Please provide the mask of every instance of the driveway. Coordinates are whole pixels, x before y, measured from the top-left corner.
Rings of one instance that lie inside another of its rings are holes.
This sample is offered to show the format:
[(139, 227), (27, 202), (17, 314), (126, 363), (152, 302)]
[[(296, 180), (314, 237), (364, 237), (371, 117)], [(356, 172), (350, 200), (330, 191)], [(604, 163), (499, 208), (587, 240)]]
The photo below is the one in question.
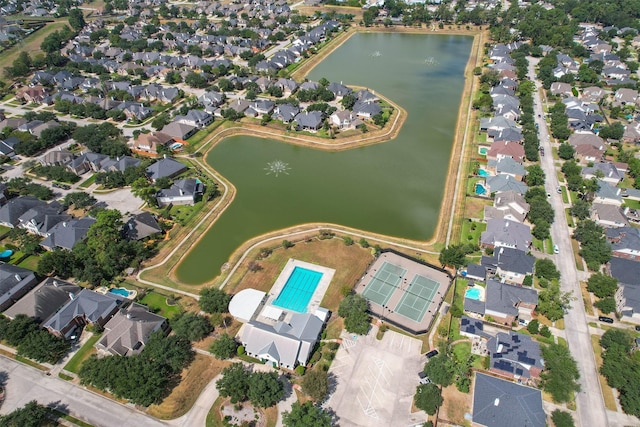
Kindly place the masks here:
[(422, 370), (425, 362), (424, 356), (420, 353), (422, 344), (419, 340), (388, 330), (380, 342), (376, 338), (378, 328), (374, 326), (367, 336), (353, 336), (343, 331), (341, 345), (329, 370), (330, 380), (334, 389), (324, 406), (332, 409), (336, 413), (339, 425), (344, 427), (406, 426), (424, 423), (427, 415), (422, 411), (411, 413), (411, 404), (419, 381), (418, 372)]
[[(540, 92), (534, 91), (534, 112), (536, 123), (538, 123), (540, 144), (548, 155), (541, 157), (540, 164), (546, 175), (545, 189), (551, 196), (549, 200), (555, 212), (555, 219), (551, 229), (551, 235), (554, 243), (558, 245), (559, 253), (553, 256), (555, 262), (561, 274), (561, 292), (571, 292), (574, 299), (571, 307), (565, 317), (565, 331), (569, 349), (578, 366), (582, 391), (577, 394), (576, 399), (579, 425), (586, 426), (607, 426), (613, 425), (608, 422), (598, 377), (595, 360), (590, 338), (588, 324), (580, 289), (578, 273), (575, 264), (571, 242), (571, 234), (564, 212), (564, 204), (560, 195), (556, 190), (559, 184), (552, 154), (552, 144), (544, 117)], [(540, 89), (540, 82), (536, 80), (534, 67), (540, 59), (529, 58), (528, 78)]]

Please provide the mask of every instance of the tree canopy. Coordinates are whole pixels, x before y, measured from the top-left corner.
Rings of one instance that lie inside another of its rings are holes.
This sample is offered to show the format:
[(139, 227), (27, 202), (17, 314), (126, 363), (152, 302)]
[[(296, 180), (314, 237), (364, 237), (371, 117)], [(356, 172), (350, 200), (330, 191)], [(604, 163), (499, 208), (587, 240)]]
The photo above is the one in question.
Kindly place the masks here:
[(321, 369), (314, 369), (305, 373), (301, 381), (302, 391), (309, 396), (315, 401), (320, 402), (325, 398), (328, 390), (328, 373)]
[(433, 383), (446, 387), (452, 384), (455, 364), (454, 360), (441, 352), (440, 354), (430, 359), (424, 368), (424, 373), (430, 378)]
[(612, 297), (615, 293), (617, 289), (618, 285), (617, 279), (599, 272), (597, 272), (589, 277), (587, 284), (587, 288), (589, 292), (593, 292), (595, 296), (599, 298)]
[(554, 402), (566, 402), (571, 401), (574, 397), (574, 393), (580, 391), (580, 385), (578, 381), (580, 377), (576, 362), (572, 357), (567, 347), (560, 344), (552, 344), (542, 348), (542, 355), (545, 361), (545, 369), (541, 375), (543, 389), (552, 396)]
[(41, 404), (34, 400), (29, 402), (21, 408), (16, 409), (8, 414), (0, 417), (0, 425), (8, 427), (48, 427), (58, 425), (50, 418), (53, 414), (52, 409)]
[(297, 401), (293, 403), (293, 404), (290, 412), (283, 412), (283, 425), (286, 427), (330, 427), (332, 424), (332, 416), (319, 407), (314, 405), (310, 401), (301, 404)]
[(173, 331), (176, 335), (184, 337), (191, 341), (199, 341), (205, 338), (213, 329), (213, 328), (208, 318), (192, 312), (186, 312), (178, 315), (171, 319), (170, 324)]
[(344, 318), (345, 328), (348, 332), (363, 335), (368, 334), (370, 318), (367, 313), (368, 307), (368, 301), (363, 296), (356, 294), (352, 294), (344, 298), (339, 307), (338, 311), (338, 315)]
[(209, 349), (214, 356), (219, 359), (228, 359), (233, 357), (236, 353), (238, 346), (237, 342), (232, 337), (225, 333), (222, 335), (212, 343)]
[(457, 269), (467, 264), (466, 253), (462, 245), (451, 245), (442, 250), (439, 256), (439, 262), (444, 266), (451, 266)]
[(208, 313), (224, 313), (228, 311), (228, 305), (232, 296), (217, 288), (203, 288), (200, 294), (199, 304), (202, 310)]
[(442, 404), (444, 400), (441, 394), (440, 388), (433, 383), (418, 385), (414, 398), (416, 407), (425, 411), (427, 414), (431, 415), (435, 414), (437, 410)]

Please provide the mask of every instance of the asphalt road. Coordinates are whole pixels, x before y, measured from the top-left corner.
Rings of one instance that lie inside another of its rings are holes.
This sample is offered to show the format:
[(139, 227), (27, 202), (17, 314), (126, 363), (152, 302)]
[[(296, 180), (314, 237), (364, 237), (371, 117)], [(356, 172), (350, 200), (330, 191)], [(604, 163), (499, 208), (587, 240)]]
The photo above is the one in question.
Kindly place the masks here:
[[(565, 329), (568, 345), (573, 357), (577, 362), (580, 374), (581, 391), (576, 396), (578, 424), (585, 427), (592, 426), (609, 426), (599, 383), (597, 370), (589, 333), (588, 323), (581, 295), (578, 272), (576, 268), (571, 243), (571, 231), (568, 226), (564, 212), (565, 207), (561, 195), (556, 191), (559, 184), (552, 154), (552, 145), (544, 117), (540, 93), (538, 90), (534, 94), (534, 107), (535, 119), (539, 127), (540, 146), (545, 150), (546, 155), (541, 157), (540, 164), (546, 175), (545, 189), (551, 196), (549, 200), (555, 212), (555, 220), (551, 227), (551, 235), (554, 243), (558, 245), (559, 253), (554, 256), (554, 260), (561, 274), (561, 292), (571, 292), (574, 298), (570, 308), (565, 316)], [(536, 83), (536, 88), (540, 88), (540, 82), (536, 81), (534, 68), (539, 60), (529, 57), (529, 68), (528, 73), (529, 79)]]

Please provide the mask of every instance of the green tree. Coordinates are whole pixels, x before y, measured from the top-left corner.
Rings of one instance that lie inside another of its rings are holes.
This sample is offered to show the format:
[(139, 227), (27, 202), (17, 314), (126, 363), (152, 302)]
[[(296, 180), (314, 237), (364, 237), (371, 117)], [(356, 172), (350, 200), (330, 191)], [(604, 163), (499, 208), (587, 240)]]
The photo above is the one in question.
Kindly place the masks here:
[(290, 412), (283, 412), (283, 425), (286, 427), (330, 427), (332, 424), (332, 416), (319, 407), (314, 405), (310, 401), (301, 404), (297, 401), (293, 403), (293, 404)]
[(18, 355), (32, 359), (41, 362), (56, 364), (69, 349), (70, 345), (68, 341), (53, 335), (46, 330), (42, 329), (38, 329), (30, 333), (22, 340), (18, 346)]
[(430, 384), (425, 384), (417, 386), (415, 397), (414, 395), (415, 404), (419, 409), (424, 410), (427, 414), (432, 415), (436, 413), (437, 409), (441, 406), (444, 401), (441, 394), (440, 388), (431, 382)]
[(222, 335), (212, 343), (209, 350), (216, 358), (221, 359), (228, 359), (234, 357), (236, 353), (238, 346), (237, 342), (232, 337), (225, 333)]
[(615, 122), (608, 126), (603, 126), (598, 134), (601, 138), (606, 139), (620, 140), (623, 136), (624, 132), (624, 126), (619, 122)]
[(77, 192), (68, 193), (64, 198), (63, 205), (67, 207), (73, 204), (76, 209), (85, 209), (94, 205), (97, 201), (91, 194), (81, 191)]
[(284, 397), (284, 384), (278, 377), (278, 373), (274, 372), (253, 372), (248, 380), (248, 389), (247, 396), (253, 406), (260, 408), (267, 408), (274, 405)]
[(68, 18), (69, 24), (76, 32), (80, 32), (84, 28), (86, 24), (83, 13), (80, 9), (76, 8), (72, 8), (74, 9), (69, 10), (69, 14)]
[(557, 409), (552, 412), (552, 420), (555, 427), (575, 427), (574, 421), (571, 414), (568, 412), (563, 411), (559, 409)]
[(614, 278), (598, 272), (592, 275), (589, 278), (587, 282), (587, 287), (588, 291), (593, 293), (599, 298), (613, 297), (617, 289), (618, 285), (618, 281)]
[(600, 299), (594, 303), (594, 306), (602, 311), (602, 313), (607, 314), (611, 313), (616, 311), (616, 302), (614, 298), (612, 297), (607, 297)]
[(450, 246), (442, 250), (439, 256), (439, 262), (444, 266), (451, 266), (457, 269), (467, 264), (466, 254), (463, 245), (450, 245)]
[(232, 403), (246, 401), (249, 389), (249, 374), (242, 363), (234, 363), (222, 371), (222, 379), (221, 377), (215, 385), (221, 396), (230, 398)]
[(527, 331), (533, 335), (538, 334), (539, 330), (539, 325), (540, 327), (538, 320), (534, 319), (532, 320), (531, 320), (527, 326)]
[(570, 210), (571, 215), (575, 217), (580, 220), (588, 219), (590, 215), (590, 204), (586, 201), (581, 199), (577, 199), (573, 204)]
[(345, 319), (345, 328), (348, 332), (357, 334), (364, 335), (368, 332), (370, 319), (367, 313), (368, 307), (368, 301), (360, 295), (356, 294), (350, 294), (340, 304), (337, 314)]
[(564, 143), (559, 146), (558, 152), (558, 156), (562, 159), (564, 160), (568, 160), (572, 159), (575, 153), (575, 149), (571, 145), (567, 143)]
[(199, 305), (202, 310), (208, 313), (225, 313), (228, 311), (228, 307), (231, 296), (218, 288), (204, 288), (200, 293)]
[(540, 278), (544, 278), (548, 280), (560, 279), (560, 273), (557, 269), (555, 264), (552, 260), (544, 258), (535, 260), (535, 273), (536, 277)]
[(543, 186), (545, 182), (545, 174), (541, 167), (536, 164), (534, 164), (527, 167), (526, 183), (530, 186)]
[(29, 402), (21, 408), (16, 409), (8, 414), (0, 417), (0, 425), (8, 427), (47, 427), (57, 425), (51, 418), (53, 413), (52, 409), (41, 404), (34, 400)]
[(16, 347), (20, 344), (27, 335), (38, 330), (38, 324), (30, 317), (23, 314), (18, 314), (6, 327), (3, 334), (2, 339), (6, 341), (10, 345)]
[(442, 352), (440, 354), (430, 359), (424, 368), (424, 373), (431, 379), (433, 383), (446, 387), (453, 383), (454, 366), (455, 362)]
[(323, 369), (314, 369), (305, 373), (301, 382), (302, 391), (309, 396), (315, 401), (320, 402), (325, 398), (328, 390), (328, 375)]
[(545, 369), (541, 375), (543, 389), (552, 396), (553, 401), (559, 403), (571, 401), (574, 397), (574, 393), (580, 391), (580, 385), (578, 381), (580, 377), (576, 362), (572, 357), (567, 347), (559, 344), (552, 344), (542, 348), (542, 354), (545, 361)]
[(207, 317), (190, 312), (185, 312), (174, 317), (170, 322), (172, 330), (179, 336), (185, 337), (191, 341), (199, 341), (203, 339), (211, 332), (213, 328)]

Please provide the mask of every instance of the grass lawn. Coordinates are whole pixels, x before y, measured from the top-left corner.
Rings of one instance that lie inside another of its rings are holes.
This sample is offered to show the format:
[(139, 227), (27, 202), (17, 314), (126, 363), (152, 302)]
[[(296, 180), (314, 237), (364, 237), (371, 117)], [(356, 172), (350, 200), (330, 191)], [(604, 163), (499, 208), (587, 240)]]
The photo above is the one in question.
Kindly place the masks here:
[(69, 361), (64, 368), (66, 370), (77, 374), (80, 368), (81, 364), (93, 354), (96, 352), (94, 346), (96, 342), (101, 338), (101, 334), (94, 334), (76, 353)]
[(220, 411), (220, 407), (226, 398), (219, 396), (214, 402), (207, 415), (206, 420), (206, 427), (217, 427), (223, 425), (222, 419)]
[(480, 177), (473, 177), (468, 179), (466, 192), (467, 196), (475, 196), (477, 195), (475, 191), (476, 185), (476, 183), (480, 182), (484, 182), (485, 179)]
[(481, 233), (485, 231), (487, 226), (486, 223), (476, 222), (472, 222), (468, 220), (464, 220), (462, 224), (461, 241), (462, 244), (468, 243), (479, 244)]
[(568, 344), (565, 338), (557, 336), (558, 344), (563, 345), (563, 346), (568, 347)]
[(568, 194), (567, 190), (565, 186), (560, 186), (561, 190), (562, 199), (564, 203), (569, 203)]
[[(46, 24), (46, 26), (24, 38), (24, 40), (4, 52), (0, 56), (0, 70), (12, 65), (14, 60), (15, 60), (21, 51), (28, 51), (33, 59), (35, 54), (41, 52), (40, 46), (45, 37), (57, 30), (63, 29), (61, 28), (69, 22), (65, 19), (60, 19), (55, 22)], [(0, 78), (2, 81), (5, 78)]]
[(584, 271), (583, 262), (583, 261), (579, 253), (580, 250), (579, 243), (574, 239), (571, 240), (573, 252), (576, 264), (576, 268), (580, 271)]
[[(3, 261), (15, 265), (16, 262), (25, 256), (25, 254), (19, 251), (14, 251), (12, 255), (9, 258), (3, 259)], [(0, 252), (2, 252), (6, 250), (6, 246), (2, 245), (0, 245)]]
[(0, 226), (0, 236), (1, 236), (11, 231), (11, 228), (6, 227), (4, 226)]
[(459, 362), (467, 360), (471, 353), (471, 342), (461, 342), (456, 344), (452, 348), (452, 352), (454, 356)]
[(553, 255), (553, 243), (551, 237), (545, 240), (545, 242), (546, 250), (547, 254)]
[(147, 306), (150, 310), (163, 316), (170, 320), (175, 316), (182, 311), (182, 310), (179, 304), (171, 306), (167, 304), (167, 298), (169, 297), (154, 290), (150, 290), (146, 292), (148, 293), (138, 302)]
[(573, 220), (573, 218), (570, 213), (570, 208), (566, 208), (565, 210), (565, 214), (568, 226), (570, 227), (574, 227), (575, 226)]
[(187, 140), (188, 143), (194, 147), (194, 149), (198, 149), (201, 144), (211, 133), (214, 130), (223, 123), (226, 121), (224, 120), (215, 120), (212, 124), (201, 130), (200, 130)]
[(544, 242), (536, 238), (533, 238), (533, 242), (532, 243), (534, 248), (539, 251), (542, 252), (544, 252)]
[[(591, 302), (591, 298), (590, 294), (587, 289), (587, 285), (586, 282), (580, 282), (580, 287), (583, 301), (586, 313), (589, 315), (594, 315), (594, 310), (593, 306)], [(596, 326), (597, 328), (597, 323)]]
[(36, 272), (38, 264), (41, 257), (39, 256), (33, 255), (28, 257), (19, 263), (18, 266), (21, 267), (29, 269)]
[(148, 414), (161, 419), (173, 419), (184, 415), (193, 405), (198, 397), (209, 382), (219, 374), (223, 369), (231, 364), (231, 362), (218, 359), (200, 354), (196, 354), (195, 359), (187, 369), (183, 370), (180, 382), (164, 400), (158, 405), (151, 405), (147, 411)]
[[(617, 411), (615, 396), (612, 388), (608, 385), (605, 377), (600, 374), (598, 376), (601, 389), (605, 405), (607, 409), (613, 411)], [(591, 341), (598, 369), (599, 369), (603, 362), (602, 355), (602, 348), (599, 341), (600, 337), (597, 335), (591, 335)]]
[(96, 178), (96, 174), (93, 174), (93, 175), (84, 181), (80, 184), (79, 183), (79, 188), (81, 188), (85, 189), (92, 185), (95, 182)]
[(625, 199), (623, 205), (623, 207), (628, 207), (632, 209), (639, 210), (640, 208), (640, 201), (634, 200)]
[(472, 198), (466, 198), (464, 202), (464, 218), (484, 218), (484, 210), (485, 206), (491, 206), (493, 201), (488, 199)]

